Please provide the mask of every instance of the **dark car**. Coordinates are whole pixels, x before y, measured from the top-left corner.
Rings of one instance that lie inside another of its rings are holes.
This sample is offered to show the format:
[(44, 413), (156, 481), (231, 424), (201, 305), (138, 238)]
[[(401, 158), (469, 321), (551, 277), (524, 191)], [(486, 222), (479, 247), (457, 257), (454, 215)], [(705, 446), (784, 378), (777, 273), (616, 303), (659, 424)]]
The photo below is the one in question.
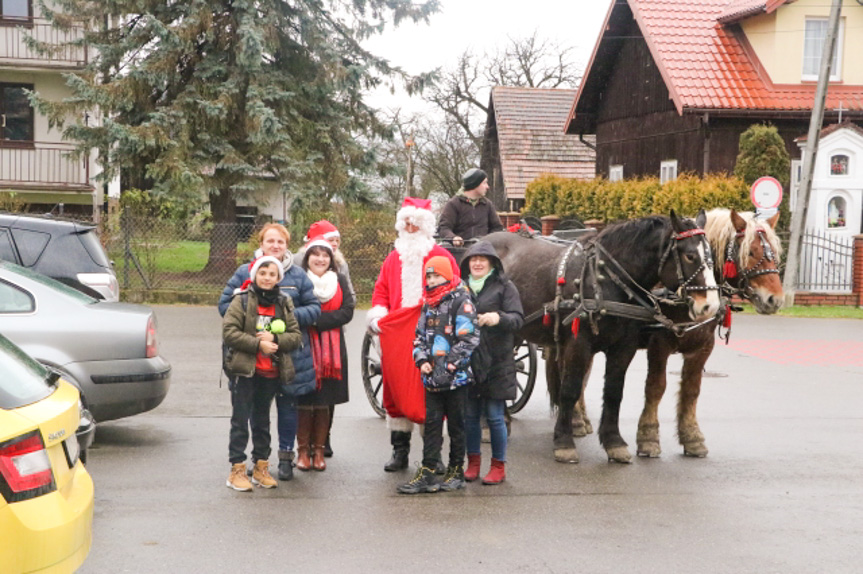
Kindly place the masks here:
[(0, 213), (0, 258), (17, 264), (52, 278), (99, 299), (115, 302), (119, 300), (119, 285), (111, 263), (100, 242), (94, 226), (84, 223), (43, 217), (4, 213)]

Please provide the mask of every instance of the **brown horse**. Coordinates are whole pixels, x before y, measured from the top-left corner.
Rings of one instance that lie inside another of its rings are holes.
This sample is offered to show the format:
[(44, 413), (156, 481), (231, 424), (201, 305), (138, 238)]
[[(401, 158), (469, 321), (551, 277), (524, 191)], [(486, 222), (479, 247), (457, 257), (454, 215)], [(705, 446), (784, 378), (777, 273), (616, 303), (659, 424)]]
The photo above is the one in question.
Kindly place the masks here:
[[(700, 391), (704, 366), (714, 347), (717, 324), (721, 316), (679, 337), (664, 328), (646, 335), (641, 345), (647, 349), (648, 361), (648, 373), (645, 387), (645, 405), (639, 421), (637, 436), (637, 452), (639, 456), (658, 457), (661, 452), (659, 438), (658, 406), (666, 388), (666, 368), (669, 355), (679, 352), (684, 356), (677, 410), (678, 439), (686, 456), (703, 457), (709, 452), (696, 418), (696, 407)], [(774, 230), (779, 214), (765, 223), (756, 221), (751, 212), (739, 213), (733, 210), (715, 209), (707, 213), (705, 231), (718, 263), (715, 270), (717, 283), (731, 285), (732, 292), (752, 302), (758, 312), (764, 314), (774, 314), (783, 304), (783, 291), (778, 269), (782, 246)]]
[[(559, 462), (578, 462), (578, 457), (573, 438), (572, 411), (581, 394), (583, 381), (595, 353), (604, 352), (607, 356), (603, 411), (598, 436), (610, 460), (627, 461), (632, 459), (619, 430), (619, 411), (626, 371), (637, 350), (640, 329), (645, 321), (666, 320), (658, 311), (658, 303), (648, 291), (658, 283), (682, 294), (686, 304), (682, 310), (689, 318), (704, 319), (714, 316), (720, 305), (713, 274), (707, 265), (709, 249), (696, 222), (679, 218), (672, 212), (670, 217), (653, 216), (613, 225), (585, 244), (562, 245), (505, 232), (489, 235), (485, 239), (493, 244), (509, 276), (519, 290), (527, 320), (519, 334), (526, 340), (560, 350), (547, 372), (556, 374), (548, 378), (549, 391), (558, 409), (554, 433), (554, 456)], [(553, 313), (554, 302), (570, 303), (565, 313)]]

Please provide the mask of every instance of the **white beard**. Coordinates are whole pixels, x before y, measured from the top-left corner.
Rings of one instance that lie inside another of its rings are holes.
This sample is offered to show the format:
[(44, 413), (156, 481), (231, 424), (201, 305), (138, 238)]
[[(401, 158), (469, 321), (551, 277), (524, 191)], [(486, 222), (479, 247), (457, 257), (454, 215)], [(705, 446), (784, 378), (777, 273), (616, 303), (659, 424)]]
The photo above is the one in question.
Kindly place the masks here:
[(422, 292), (423, 272), (422, 268), (423, 260), (435, 244), (434, 239), (417, 233), (400, 232), (398, 238), (395, 242), (395, 248), (399, 255), (401, 266), (401, 278), (402, 296), (401, 307), (411, 307), (420, 303), (422, 298)]

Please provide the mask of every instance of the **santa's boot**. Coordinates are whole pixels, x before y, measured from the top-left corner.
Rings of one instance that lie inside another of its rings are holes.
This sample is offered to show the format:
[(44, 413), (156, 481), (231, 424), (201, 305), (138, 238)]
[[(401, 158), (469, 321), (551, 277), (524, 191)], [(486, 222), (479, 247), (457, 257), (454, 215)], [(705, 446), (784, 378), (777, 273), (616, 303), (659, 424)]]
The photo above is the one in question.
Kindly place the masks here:
[(411, 434), (411, 432), (395, 431), (391, 431), (391, 442), (393, 449), (391, 459), (384, 465), (384, 470), (388, 472), (392, 472), (408, 468)]

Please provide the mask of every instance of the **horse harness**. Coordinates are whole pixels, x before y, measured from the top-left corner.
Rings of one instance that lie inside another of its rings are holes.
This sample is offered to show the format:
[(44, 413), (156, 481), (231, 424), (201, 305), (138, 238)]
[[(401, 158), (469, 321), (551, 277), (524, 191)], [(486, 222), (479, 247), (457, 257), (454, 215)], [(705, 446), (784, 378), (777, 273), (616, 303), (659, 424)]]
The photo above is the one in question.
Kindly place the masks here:
[[(725, 263), (723, 270), (723, 279), (730, 279), (739, 278), (737, 288), (731, 286), (727, 281), (723, 281), (723, 290), (732, 295), (740, 294), (746, 297), (750, 279), (763, 275), (780, 273), (778, 268), (779, 262), (767, 238), (764, 230), (759, 228), (756, 232), (762, 246), (762, 257), (753, 265), (743, 269), (738, 269), (739, 247), (736, 241), (729, 241), (726, 246)], [(761, 268), (763, 264), (770, 261), (774, 262), (774, 268)], [(736, 232), (736, 238), (744, 237), (745, 231)]]
[[(580, 320), (588, 317), (594, 335), (598, 334), (597, 314), (601, 317), (607, 315), (648, 322), (654, 321), (673, 332), (679, 337), (689, 331), (716, 319), (712, 318), (696, 323), (675, 323), (662, 313), (660, 303), (674, 305), (681, 304), (689, 291), (704, 291), (719, 288), (715, 286), (696, 286), (690, 285), (704, 269), (713, 266), (712, 253), (701, 229), (696, 228), (679, 233), (672, 232), (671, 240), (660, 259), (659, 267), (660, 271), (670, 256), (674, 258), (679, 285), (676, 299), (669, 299), (658, 296), (639, 285), (600, 243), (595, 241), (584, 247), (577, 239), (566, 249), (558, 262), (555, 299), (527, 317), (524, 322), (528, 323), (542, 316), (544, 325), (549, 325), (554, 314), (554, 337), (557, 344), (560, 340), (559, 331), (560, 325), (571, 325), (572, 333), (577, 336)], [(688, 278), (684, 276), (678, 241), (700, 235), (705, 254), (701, 264)], [(564, 298), (563, 289), (566, 284), (565, 272), (568, 260), (577, 251), (585, 251), (586, 260), (579, 278), (572, 280), (578, 291), (569, 299)], [(635, 300), (636, 304), (605, 300), (600, 282), (607, 278), (622, 290), (630, 300)], [(588, 267), (592, 272), (593, 299), (585, 298), (584, 293)], [(570, 311), (561, 322), (561, 312)]]

